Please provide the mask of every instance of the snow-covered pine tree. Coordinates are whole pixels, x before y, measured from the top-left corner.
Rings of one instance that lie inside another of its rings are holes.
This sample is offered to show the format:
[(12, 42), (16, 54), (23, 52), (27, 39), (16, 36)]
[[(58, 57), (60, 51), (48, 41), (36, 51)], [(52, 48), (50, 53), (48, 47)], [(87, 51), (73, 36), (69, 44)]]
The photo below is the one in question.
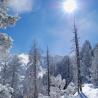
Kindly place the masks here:
[(76, 57), (77, 56), (73, 55), (70, 57), (71, 63), (71, 69), (72, 77), (72, 81), (75, 82), (73, 83), (77, 85), (77, 68), (76, 64), (77, 66), (76, 61)]
[(13, 88), (14, 91), (12, 95), (12, 98), (17, 98), (17, 96), (18, 96), (20, 92), (19, 93), (20, 88), (19, 85), (20, 87), (19, 83), (20, 79), (20, 74), (19, 73), (21, 68), (21, 64), (20, 59), (18, 56), (19, 55), (14, 55), (11, 59), (9, 63), (8, 64), (8, 77), (6, 77), (10, 80), (8, 82), (11, 88)]
[(9, 54), (10, 49), (12, 45), (12, 38), (6, 34), (4, 33), (0, 33), (0, 58), (1, 72), (1, 76), (0, 80), (3, 85), (5, 85), (7, 82), (7, 71), (9, 59), (10, 55)]
[(92, 61), (92, 68), (91, 66), (92, 72), (92, 81), (95, 86), (98, 86), (98, 43), (95, 47), (94, 51), (94, 55)]
[(65, 56), (65, 61), (64, 65), (66, 66), (65, 70), (66, 74), (65, 72), (66, 79), (65, 77), (66, 81), (66, 85), (67, 87), (70, 82), (71, 82), (72, 78), (71, 63), (69, 56)]
[(92, 48), (90, 42), (87, 40), (86, 40), (83, 45), (81, 51), (81, 56), (80, 54), (81, 58), (81, 70), (82, 82), (90, 82), (91, 78), (90, 80), (91, 76), (91, 72), (92, 58)]
[(0, 0), (0, 28), (4, 28), (8, 27), (12, 25), (16, 25), (15, 24), (19, 18), (18, 16), (15, 16), (9, 15), (8, 11), (9, 13), (8, 8), (9, 10), (9, 4), (10, 0)]
[(40, 54), (39, 49), (37, 45), (36, 41), (34, 41), (33, 45), (29, 53), (29, 62), (27, 66), (28, 67), (26, 73), (25, 82), (24, 87), (25, 85), (24, 96), (27, 98), (38, 98), (38, 84), (37, 86), (38, 80), (38, 66), (40, 63)]
[(69, 57), (70, 56), (64, 56), (63, 60), (60, 60), (62, 61), (58, 63), (57, 66), (57, 71), (56, 69), (57, 73), (56, 71), (57, 74), (61, 74), (62, 78), (66, 79), (66, 87), (72, 79), (72, 73), (71, 69), (72, 65), (71, 67), (71, 61)]

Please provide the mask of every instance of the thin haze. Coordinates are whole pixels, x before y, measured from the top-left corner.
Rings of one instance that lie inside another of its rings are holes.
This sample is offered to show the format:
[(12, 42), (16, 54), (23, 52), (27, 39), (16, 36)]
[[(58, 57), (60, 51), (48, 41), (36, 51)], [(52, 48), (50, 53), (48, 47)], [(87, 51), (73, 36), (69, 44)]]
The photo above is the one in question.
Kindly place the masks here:
[(45, 51), (48, 44), (49, 50), (50, 48), (51, 54), (56, 54), (63, 55), (70, 54), (71, 50), (71, 49), (73, 46), (73, 42), (71, 41), (73, 38), (73, 16), (75, 15), (77, 28), (78, 28), (78, 32), (80, 39), (80, 47), (86, 39), (91, 41), (93, 47), (98, 41), (98, 21), (97, 16), (98, 18), (98, 10), (97, 3), (98, 5), (98, 0), (77, 0), (78, 5), (78, 9), (77, 10), (74, 14), (70, 14), (70, 15), (63, 10), (62, 6), (62, 2), (67, 1), (65, 0), (13, 0), (14, 2), (10, 4), (11, 9), (19, 14), (20, 14), (21, 18), (18, 22), (14, 27), (10, 27), (4, 30), (0, 30), (1, 32), (8, 33), (14, 40), (14, 46), (12, 50), (15, 52), (28, 52), (32, 44), (33, 39), (37, 39), (41, 48)]

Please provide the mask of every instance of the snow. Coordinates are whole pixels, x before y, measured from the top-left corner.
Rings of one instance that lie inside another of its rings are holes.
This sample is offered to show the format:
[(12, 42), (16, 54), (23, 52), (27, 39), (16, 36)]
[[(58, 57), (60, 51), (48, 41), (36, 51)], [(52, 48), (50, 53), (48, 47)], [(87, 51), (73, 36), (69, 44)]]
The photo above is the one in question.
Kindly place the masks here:
[[(50, 97), (48, 98), (60, 98), (60, 96), (64, 95), (64, 90), (63, 89), (66, 83), (65, 79), (62, 79), (61, 75), (59, 73), (56, 77), (52, 76), (51, 76), (50, 80), (51, 82), (50, 86), (51, 84), (50, 89)], [(39, 98), (40, 98), (40, 97), (39, 96)]]
[(39, 66), (38, 78), (43, 78), (43, 77), (46, 73), (46, 69), (41, 66)]
[[(79, 96), (77, 92), (75, 94), (69, 93), (71, 94), (64, 93), (66, 94), (58, 98), (98, 98), (98, 88), (94, 88), (93, 84), (84, 84), (83, 87), (83, 92), (80, 92)], [(40, 98), (53, 98), (51, 97), (45, 96), (40, 94), (39, 97)], [(72, 82), (68, 88), (68, 89), (73, 85)], [(54, 92), (53, 90), (52, 93)], [(73, 86), (73, 88), (74, 88), (74, 87)]]
[(84, 84), (83, 91), (84, 94), (89, 98), (98, 98), (98, 88), (93, 88), (95, 87), (91, 84)]
[(47, 96), (45, 96), (41, 94), (40, 93), (38, 98), (50, 98)]
[(28, 61), (29, 63), (29, 58), (28, 54), (27, 54), (21, 53), (23, 54), (19, 54), (18, 57), (20, 58), (20, 62), (24, 65), (27, 65)]
[(11, 93), (13, 93), (13, 89), (7, 85), (4, 85), (0, 84), (0, 98), (11, 98)]
[(74, 94), (75, 98), (98, 98), (98, 88), (96, 88), (92, 85), (94, 84), (84, 84), (83, 87), (83, 93), (80, 93), (78, 96), (76, 92), (75, 96)]

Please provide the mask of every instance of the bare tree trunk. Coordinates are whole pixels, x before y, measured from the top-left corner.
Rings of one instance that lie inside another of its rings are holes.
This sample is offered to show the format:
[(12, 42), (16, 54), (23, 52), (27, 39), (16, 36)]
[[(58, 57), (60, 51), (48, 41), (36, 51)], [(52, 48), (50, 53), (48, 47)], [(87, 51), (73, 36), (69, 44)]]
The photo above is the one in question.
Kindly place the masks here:
[(34, 68), (34, 98), (38, 98), (38, 94), (37, 85), (37, 52), (36, 43), (34, 43), (34, 66), (33, 64)]
[(5, 60), (4, 64), (3, 68), (4, 66), (3, 73), (3, 79), (2, 84), (5, 85), (6, 83), (6, 74), (7, 62)]
[(48, 77), (48, 96), (50, 96), (50, 68), (49, 55), (49, 51), (47, 46), (47, 65)]
[(80, 59), (79, 46), (79, 42), (78, 38), (77, 29), (74, 21), (74, 34), (75, 44), (76, 58), (77, 67), (78, 73), (77, 72), (78, 80), (78, 94), (81, 90), (82, 92), (82, 81), (80, 67)]
[(67, 75), (68, 73), (67, 77), (66, 86), (68, 86), (70, 79), (70, 65), (69, 56), (68, 58), (68, 62), (67, 60), (68, 66), (67, 65), (68, 70), (67, 68)]
[[(14, 84), (15, 80), (14, 82), (15, 73), (15, 69), (13, 65), (13, 70), (11, 83), (11, 87), (14, 88)], [(15, 98), (15, 93), (14, 91), (11, 98)]]

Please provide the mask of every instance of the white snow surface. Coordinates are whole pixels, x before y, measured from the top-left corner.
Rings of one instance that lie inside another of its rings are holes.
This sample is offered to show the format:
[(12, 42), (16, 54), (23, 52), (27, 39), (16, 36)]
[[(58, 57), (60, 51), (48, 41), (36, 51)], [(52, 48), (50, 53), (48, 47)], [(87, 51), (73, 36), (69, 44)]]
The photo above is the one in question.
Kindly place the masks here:
[[(85, 84), (83, 85), (83, 93), (80, 93), (80, 95), (77, 96), (77, 93), (75, 94), (75, 98), (98, 98), (98, 88), (96, 88), (93, 86), (93, 84)], [(76, 96), (77, 96), (77, 97)]]
[(29, 63), (29, 58), (28, 54), (27, 54), (21, 53), (23, 54), (19, 54), (18, 57), (20, 58), (20, 62), (24, 65), (22, 66), (27, 65), (28, 61)]
[[(83, 93), (80, 93), (78, 96), (78, 93), (74, 94), (75, 95), (67, 94), (65, 92), (65, 95), (60, 97), (61, 98), (98, 98), (98, 88), (96, 88), (92, 85), (94, 84), (84, 84), (83, 87)], [(39, 98), (51, 98), (51, 97), (40, 95), (39, 94)]]
[(98, 98), (98, 88), (93, 88), (95, 87), (91, 84), (84, 84), (83, 91), (84, 94), (89, 98)]
[(44, 75), (45, 73), (46, 75), (46, 69), (41, 66), (39, 66), (38, 78), (42, 78)]

